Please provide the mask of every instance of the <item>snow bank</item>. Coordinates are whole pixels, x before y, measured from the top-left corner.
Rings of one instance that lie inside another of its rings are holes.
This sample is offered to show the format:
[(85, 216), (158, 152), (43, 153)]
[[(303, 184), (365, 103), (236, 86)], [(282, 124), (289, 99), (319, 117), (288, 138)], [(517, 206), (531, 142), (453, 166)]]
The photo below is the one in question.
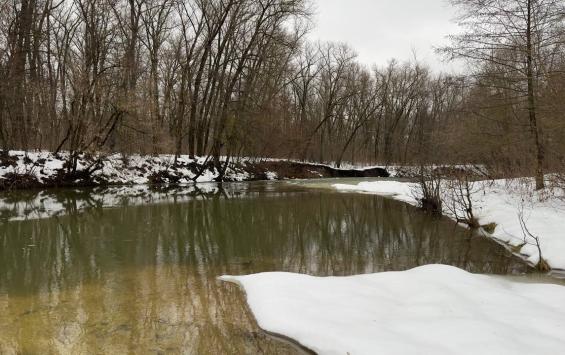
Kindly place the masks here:
[(417, 204), (417, 200), (414, 196), (414, 191), (418, 188), (418, 184), (396, 181), (376, 181), (372, 182), (362, 182), (356, 185), (340, 184), (334, 184), (333, 187), (342, 191), (352, 191), (372, 193), (377, 194), (415, 205)]
[[(149, 184), (157, 175), (165, 183), (172, 182), (179, 184), (187, 184), (195, 182), (214, 182), (220, 174), (205, 158), (191, 158), (187, 155), (180, 155), (175, 162), (175, 155), (166, 155), (148, 156), (136, 154), (128, 155), (113, 154), (101, 157), (101, 168), (94, 171), (92, 175), (93, 181), (101, 185), (140, 185)], [(11, 174), (28, 174), (34, 177), (41, 184), (47, 183), (61, 171), (69, 157), (69, 152), (62, 152), (58, 155), (44, 151), (36, 152), (10, 151), (8, 161), (4, 162), (0, 161), (0, 180)], [(228, 181), (246, 181), (254, 178), (244, 168), (242, 164), (230, 164), (225, 173), (224, 179)], [(79, 154), (77, 170), (82, 171), (95, 163), (97, 157)], [(204, 171), (197, 177), (200, 170)], [(246, 162), (245, 158), (242, 162)]]
[(430, 265), (403, 272), (392, 272), (361, 276), (318, 278), (309, 276), (283, 273), (269, 273), (238, 277), (224, 276), (219, 279), (240, 285), (246, 291), (248, 303), (261, 328), (267, 331), (289, 337), (320, 354), (487, 354), (561, 354), (565, 348), (565, 286), (519, 283), (498, 278), (471, 274), (451, 266)]
[[(533, 190), (527, 180), (517, 179), (513, 180), (499, 180), (492, 182), (478, 182), (481, 186), (475, 188), (476, 192), (472, 196), (475, 214), (482, 225), (496, 223), (497, 227), (491, 237), (517, 248), (524, 257), (534, 264), (540, 261), (536, 246), (531, 244), (524, 245), (524, 235), (520, 226), (519, 213), (523, 209), (524, 218), (528, 228), (532, 233), (540, 238), (543, 257), (553, 269), (565, 269), (565, 200), (528, 192)], [(354, 191), (377, 194), (390, 197), (417, 206), (417, 200), (414, 196), (418, 195), (419, 185), (414, 183), (394, 181), (375, 181), (351, 185), (336, 184), (332, 187), (342, 191)], [(444, 210), (445, 214), (451, 218), (449, 211)]]
[[(219, 180), (220, 172), (210, 160), (203, 157), (193, 158), (187, 155), (180, 155), (175, 159), (174, 155), (161, 155), (149, 156), (136, 154), (128, 155), (119, 154), (101, 155), (79, 154), (76, 174), (69, 174), (64, 167), (69, 158), (69, 152), (62, 152), (56, 155), (50, 152), (40, 151), (9, 151), (7, 155), (0, 157), (0, 191), (20, 188), (64, 186), (68, 187), (89, 186), (167, 184), (184, 185), (196, 182), (210, 182)], [(365, 168), (353, 170), (335, 169), (328, 165), (277, 159), (261, 159), (249, 157), (241, 157), (230, 161), (222, 177), (222, 181), (234, 182), (262, 180), (279, 180), (299, 178), (342, 177), (361, 177), (388, 176), (387, 171), (381, 168)], [(225, 162), (228, 157), (220, 157), (221, 162)], [(88, 174), (80, 174), (88, 171)]]

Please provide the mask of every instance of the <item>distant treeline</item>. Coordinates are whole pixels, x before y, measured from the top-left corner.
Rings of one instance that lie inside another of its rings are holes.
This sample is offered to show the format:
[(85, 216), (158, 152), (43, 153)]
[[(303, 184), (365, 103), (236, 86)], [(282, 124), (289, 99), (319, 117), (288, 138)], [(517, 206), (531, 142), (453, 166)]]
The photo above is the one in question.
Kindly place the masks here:
[(36, 0), (0, 1), (0, 148), (82, 152), (165, 153), (218, 156), (262, 156), (313, 160), (322, 162), (423, 163), (486, 163), (508, 171), (530, 171), (538, 175), (562, 167), (565, 148), (565, 62), (562, 0), (452, 0), (461, 10), (462, 35), (454, 36), (451, 46), (440, 50), (448, 57), (469, 59), (469, 69), (464, 77), (434, 73), (416, 61), (401, 63), (393, 60), (385, 67), (368, 68), (358, 63), (354, 51), (344, 44), (308, 42), (305, 37), (311, 26), (311, 12), (308, 0)]

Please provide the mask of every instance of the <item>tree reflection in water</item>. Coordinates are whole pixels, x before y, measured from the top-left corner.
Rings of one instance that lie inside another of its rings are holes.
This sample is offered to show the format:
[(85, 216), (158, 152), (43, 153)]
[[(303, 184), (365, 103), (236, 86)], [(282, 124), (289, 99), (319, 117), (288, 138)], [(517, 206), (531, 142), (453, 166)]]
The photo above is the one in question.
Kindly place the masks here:
[[(52, 218), (15, 221), (5, 218), (0, 231), (0, 353), (209, 353), (261, 353), (276, 354), (295, 353), (297, 349), (269, 338), (260, 332), (246, 307), (244, 296), (237, 288), (216, 282), (217, 275), (280, 271), (306, 273), (314, 275), (345, 275), (407, 269), (426, 264), (439, 263), (454, 265), (472, 272), (502, 274), (530, 272), (528, 267), (494, 242), (477, 236), (447, 220), (434, 218), (404, 204), (374, 196), (343, 194), (280, 184), (233, 184), (214, 188), (149, 192), (143, 198), (123, 196), (108, 209), (104, 191), (59, 191), (48, 196), (65, 206)], [(37, 201), (37, 196), (26, 195), (26, 201)], [(18, 203), (17, 195), (11, 195), (13, 202)], [(144, 204), (158, 199), (159, 204)]]

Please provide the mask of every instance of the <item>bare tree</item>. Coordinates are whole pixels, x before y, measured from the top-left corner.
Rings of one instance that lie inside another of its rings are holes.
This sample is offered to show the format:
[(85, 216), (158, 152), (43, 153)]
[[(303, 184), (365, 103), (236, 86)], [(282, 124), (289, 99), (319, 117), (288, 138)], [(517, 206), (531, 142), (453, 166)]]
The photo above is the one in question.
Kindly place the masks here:
[(475, 214), (473, 202), (473, 196), (477, 194), (480, 190), (479, 184), (473, 181), (467, 172), (462, 171), (446, 180), (446, 187), (443, 198), (444, 204), (449, 212), (455, 219), (459, 223), (463, 223), (473, 229), (476, 229), (481, 227), (480, 223)]
[(536, 264), (536, 268), (541, 271), (546, 272), (551, 270), (551, 268), (547, 262), (543, 257), (541, 246), (541, 242), (539, 236), (534, 235), (529, 229), (526, 221), (524, 215), (524, 206), (522, 205), (518, 213), (518, 217), (523, 234), (524, 240), (524, 245), (531, 245), (535, 246), (538, 252), (538, 263)]
[[(489, 75), (499, 79), (497, 85), (512, 93), (512, 101), (521, 101), (527, 113), (536, 159), (536, 189), (542, 189), (544, 185), (545, 150), (542, 132), (542, 111), (539, 105), (540, 91), (548, 77), (555, 72), (554, 61), (562, 46), (562, 36), (565, 5), (561, 0), (451, 0), (463, 12), (458, 21), (465, 33), (452, 36), (453, 44), (441, 50), (452, 58), (464, 58), (476, 63), (489, 66)], [(479, 71), (478, 78), (482, 77)]]

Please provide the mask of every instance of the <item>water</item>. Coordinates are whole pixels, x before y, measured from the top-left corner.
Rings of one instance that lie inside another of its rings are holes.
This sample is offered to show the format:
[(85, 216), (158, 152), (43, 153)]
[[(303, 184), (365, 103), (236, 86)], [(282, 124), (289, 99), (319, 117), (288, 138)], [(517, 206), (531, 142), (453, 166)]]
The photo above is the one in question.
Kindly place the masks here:
[(299, 272), (322, 276), (355, 274), (407, 269), (431, 263), (450, 264), (476, 273), (519, 275), (533, 271), (497, 244), (456, 226), (448, 220), (434, 218), (404, 204), (370, 195), (337, 193), (329, 190), (307, 188), (304, 184), (272, 183), (209, 185), (164, 191), (124, 188), (13, 193), (0, 195), (0, 354), (43, 354), (58, 353), (81, 354), (169, 353), (198, 354), (294, 354), (301, 351), (297, 347), (270, 337), (259, 330), (245, 303), (244, 295), (235, 286), (218, 282), (217, 276), (273, 271)]

